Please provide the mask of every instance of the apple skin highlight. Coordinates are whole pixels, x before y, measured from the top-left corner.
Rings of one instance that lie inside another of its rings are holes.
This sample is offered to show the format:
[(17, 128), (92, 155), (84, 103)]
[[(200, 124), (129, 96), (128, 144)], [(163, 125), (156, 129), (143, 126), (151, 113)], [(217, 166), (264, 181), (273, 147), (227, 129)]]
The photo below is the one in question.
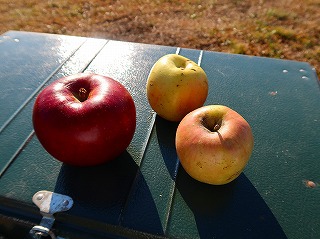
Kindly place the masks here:
[(237, 178), (244, 169), (250, 158), (254, 145), (254, 140), (251, 128), (247, 121), (239, 114), (233, 110), (225, 106), (219, 105), (211, 105), (209, 106), (204, 106), (191, 112), (183, 118), (177, 129), (176, 136), (176, 148), (178, 156), (182, 166), (191, 177), (201, 182), (214, 185), (220, 185), (228, 183)]
[(82, 166), (89, 166), (101, 164), (117, 157), (128, 147), (134, 135), (136, 124), (136, 111), (134, 102), (130, 94), (123, 85), (109, 77), (88, 73), (82, 73), (58, 79), (39, 93), (35, 102), (32, 115), (34, 130), (42, 146), (55, 158), (60, 161), (71, 165)]

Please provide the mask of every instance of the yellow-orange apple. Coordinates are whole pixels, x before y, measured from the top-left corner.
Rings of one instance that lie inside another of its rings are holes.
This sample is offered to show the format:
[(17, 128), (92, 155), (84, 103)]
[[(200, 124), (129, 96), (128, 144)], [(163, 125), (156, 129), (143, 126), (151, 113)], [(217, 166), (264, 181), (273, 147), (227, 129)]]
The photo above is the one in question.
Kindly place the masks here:
[(189, 175), (198, 181), (214, 185), (220, 185), (228, 183), (237, 178), (244, 169), (248, 162), (252, 152), (254, 144), (254, 140), (251, 128), (248, 122), (238, 113), (227, 106), (219, 105), (204, 106), (193, 111), (186, 115), (179, 124), (176, 133), (176, 148), (178, 156), (182, 166)]
[(148, 100), (152, 108), (158, 115), (167, 120), (178, 122), (187, 114), (197, 108), (203, 106), (208, 94), (208, 82), (206, 74), (202, 68), (194, 62), (183, 56), (176, 54), (169, 54), (160, 58), (153, 66), (148, 77), (146, 88)]

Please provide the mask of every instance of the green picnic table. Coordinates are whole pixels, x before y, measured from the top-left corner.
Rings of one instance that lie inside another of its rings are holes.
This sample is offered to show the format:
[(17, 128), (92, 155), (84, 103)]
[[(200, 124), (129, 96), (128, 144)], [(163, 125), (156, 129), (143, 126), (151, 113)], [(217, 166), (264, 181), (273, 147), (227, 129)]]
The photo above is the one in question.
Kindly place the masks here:
[[(320, 101), (319, 82), (315, 69), (307, 63), (301, 62), (146, 44), (91, 38), (26, 32), (10, 31), (0, 35), (0, 238), (25, 238), (32, 227), (39, 224), (42, 218), (39, 209), (32, 201), (33, 195), (39, 191), (44, 190), (71, 197), (74, 205), (68, 211), (56, 213), (52, 231), (59, 238), (180, 238), (186, 239), (207, 238), (246, 238), (297, 238), (320, 239)], [(147, 100), (145, 86), (150, 69), (160, 57), (170, 53), (180, 54), (198, 63), (207, 73), (209, 81), (209, 94), (205, 105), (220, 104), (228, 106), (240, 113), (251, 125), (255, 140), (255, 146), (250, 160), (244, 171), (234, 182), (221, 186), (207, 185), (194, 180), (181, 168), (175, 149), (175, 134), (178, 123), (172, 123), (161, 118), (152, 110)], [(123, 84), (133, 96), (137, 112), (137, 126), (133, 140), (125, 152), (115, 160), (100, 166), (83, 168), (66, 165), (56, 160), (43, 149), (34, 132), (31, 118), (34, 101), (39, 92), (47, 85), (59, 78), (81, 72), (91, 72), (111, 77)]]

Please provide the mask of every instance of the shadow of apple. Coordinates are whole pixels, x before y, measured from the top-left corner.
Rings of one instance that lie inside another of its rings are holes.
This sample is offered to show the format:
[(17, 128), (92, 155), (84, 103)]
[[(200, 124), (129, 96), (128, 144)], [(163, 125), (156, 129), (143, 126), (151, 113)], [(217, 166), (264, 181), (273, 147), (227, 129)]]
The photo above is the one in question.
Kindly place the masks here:
[[(74, 203), (73, 207), (68, 212), (75, 224), (78, 225), (84, 224), (84, 219), (87, 221), (84, 230), (101, 231), (106, 235), (107, 232), (110, 237), (117, 235), (139, 233), (134, 231), (140, 231), (152, 233), (163, 233), (161, 224), (155, 204), (147, 184), (137, 165), (129, 153), (126, 151), (114, 160), (101, 165), (90, 167), (76, 167), (63, 164), (56, 183), (55, 192), (67, 195), (73, 199)], [(137, 205), (133, 208), (128, 208), (128, 204), (134, 203), (132, 196), (137, 190), (143, 191), (143, 199), (144, 205)], [(146, 216), (141, 223), (141, 217), (137, 217), (136, 211)], [(142, 223), (149, 220), (149, 225)], [(130, 229), (128, 232), (125, 228)]]
[(175, 138), (176, 130), (178, 126), (179, 123), (175, 122), (171, 122), (164, 119), (157, 115), (156, 118), (155, 124), (158, 141), (162, 156), (165, 164), (172, 179), (175, 180), (179, 163), (179, 162), (175, 146)]
[(192, 179), (181, 167), (178, 173), (176, 185), (183, 199), (192, 211), (194, 215), (198, 231), (200, 238), (249, 238), (277, 238), (282, 239), (287, 238), (277, 220), (268, 206), (249, 180), (243, 173), (235, 180), (228, 184), (217, 186), (205, 184)]
[[(247, 177), (243, 173), (235, 180), (225, 185), (217, 186), (207, 184), (199, 182), (190, 177), (181, 166), (177, 167), (178, 159), (175, 147), (175, 135), (178, 124), (167, 121), (157, 116), (156, 123), (157, 135), (160, 149), (166, 166), (171, 176), (176, 182), (176, 187), (182, 198), (176, 197), (174, 203), (184, 203), (178, 200), (183, 200), (190, 209), (194, 215), (198, 235), (202, 238), (224, 238), (222, 239), (231, 238), (287, 238), (274, 215), (262, 197)], [(184, 216), (183, 211), (179, 218), (178, 224), (184, 223), (186, 219), (180, 218)], [(186, 230), (182, 225), (180, 230)], [(180, 234), (185, 235), (182, 231)]]
[(118, 222), (119, 215), (126, 200), (133, 182), (139, 168), (126, 150), (122, 155), (112, 161), (106, 163), (101, 165), (89, 167), (77, 167), (64, 164), (62, 166), (56, 183), (55, 192), (70, 196), (74, 201), (74, 205), (70, 211), (75, 213), (80, 216), (91, 217), (108, 223), (117, 224)]

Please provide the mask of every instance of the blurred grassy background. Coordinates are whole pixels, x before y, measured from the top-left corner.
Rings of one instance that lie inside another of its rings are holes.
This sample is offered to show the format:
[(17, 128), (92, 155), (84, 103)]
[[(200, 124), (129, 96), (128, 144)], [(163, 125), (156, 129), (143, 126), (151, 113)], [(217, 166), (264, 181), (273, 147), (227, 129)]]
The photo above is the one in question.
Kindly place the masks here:
[(122, 0), (28, 0), (0, 0), (0, 34), (10, 30), (18, 30), (84, 36), (166, 45), (242, 54), (288, 59), (308, 62), (316, 68), (318, 75), (320, 71), (320, 0), (167, 0), (140, 0), (136, 1)]

